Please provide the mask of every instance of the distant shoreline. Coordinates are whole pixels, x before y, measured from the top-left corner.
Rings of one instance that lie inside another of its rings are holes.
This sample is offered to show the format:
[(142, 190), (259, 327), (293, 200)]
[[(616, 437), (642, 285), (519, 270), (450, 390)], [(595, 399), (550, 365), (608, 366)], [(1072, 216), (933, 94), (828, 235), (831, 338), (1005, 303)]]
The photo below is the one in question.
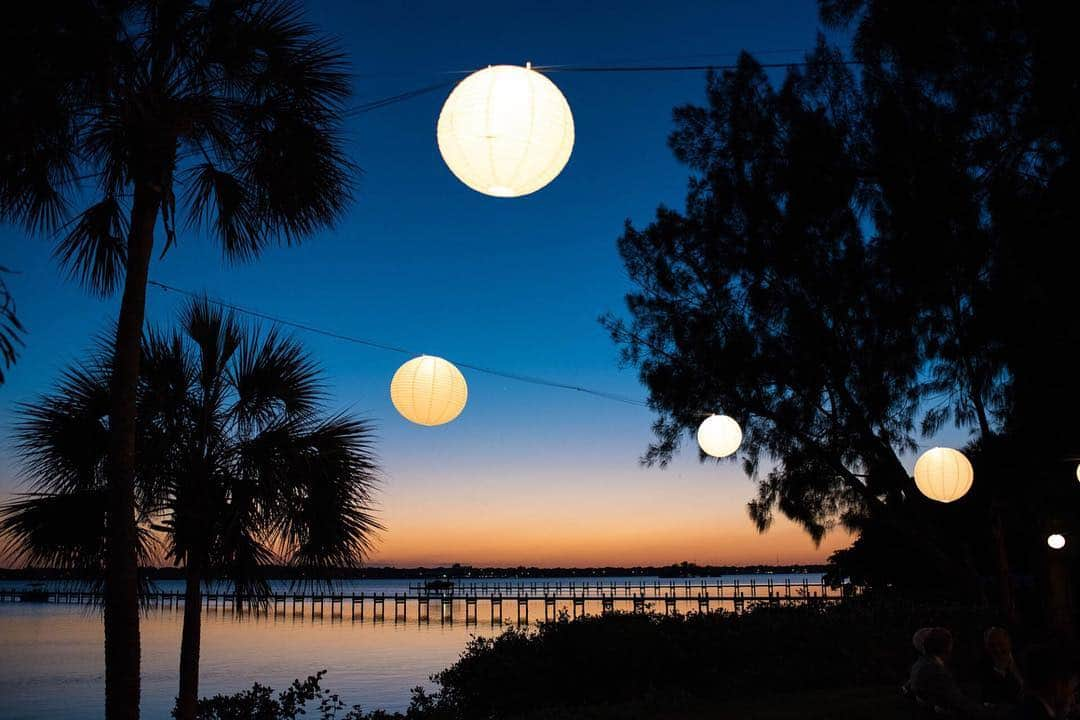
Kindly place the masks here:
[[(559, 567), (551, 568), (527, 567), (475, 567), (464, 565), (401, 568), (389, 566), (379, 567), (346, 568), (318, 571), (292, 567), (271, 567), (266, 569), (264, 578), (285, 580), (317, 577), (335, 579), (403, 579), (459, 578), (464, 579), (600, 577), (629, 577), (642, 576), (672, 578), (759, 574), (795, 574), (824, 573), (828, 567), (820, 564), (792, 565), (701, 566), (688, 563), (660, 566)], [(87, 576), (76, 572), (38, 568), (0, 568), (0, 580), (38, 581), (80, 579)], [(146, 578), (152, 580), (183, 580), (183, 568), (162, 567), (145, 569)]]

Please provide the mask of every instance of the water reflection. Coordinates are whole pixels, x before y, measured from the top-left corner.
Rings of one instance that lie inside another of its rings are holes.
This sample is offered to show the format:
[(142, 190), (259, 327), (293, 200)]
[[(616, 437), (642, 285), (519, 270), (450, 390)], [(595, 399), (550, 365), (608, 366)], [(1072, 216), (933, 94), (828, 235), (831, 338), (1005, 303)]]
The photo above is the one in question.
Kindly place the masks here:
[[(430, 684), (428, 677), (456, 660), (471, 635), (490, 636), (518, 620), (534, 622), (561, 611), (574, 614), (573, 602), (559, 601), (552, 606), (541, 599), (519, 604), (514, 596), (503, 598), (501, 622), (496, 611), (493, 624), (488, 601), (480, 598), (466, 620), (466, 600), (431, 600), (426, 621), (415, 599), (401, 607), (394, 603), (393, 594), (408, 591), (408, 582), (365, 581), (334, 589), (346, 595), (363, 591), (367, 598), (364, 616), (353, 618), (350, 599), (332, 610), (328, 600), (320, 612), (309, 600), (294, 614), (292, 600), (275, 612), (239, 612), (221, 602), (204, 610), (200, 689), (202, 695), (243, 690), (256, 681), (279, 688), (320, 669), (329, 670), (323, 686), (339, 693), (346, 702), (400, 711), (407, 705), (411, 687)], [(103, 693), (103, 630), (96, 608), (74, 604), (25, 604), (0, 602), (0, 720), (77, 720), (100, 717)], [(143, 713), (148, 718), (167, 718), (175, 697), (182, 613), (171, 607), (149, 608), (142, 621)], [(372, 612), (371, 594), (387, 593), (382, 620)], [(577, 612), (599, 613), (604, 609), (601, 599), (586, 599)], [(679, 613), (698, 610), (696, 599), (677, 602)], [(617, 609), (631, 610), (629, 601), (616, 605)], [(733, 606), (713, 602), (711, 609)], [(649, 608), (663, 613), (663, 604)]]

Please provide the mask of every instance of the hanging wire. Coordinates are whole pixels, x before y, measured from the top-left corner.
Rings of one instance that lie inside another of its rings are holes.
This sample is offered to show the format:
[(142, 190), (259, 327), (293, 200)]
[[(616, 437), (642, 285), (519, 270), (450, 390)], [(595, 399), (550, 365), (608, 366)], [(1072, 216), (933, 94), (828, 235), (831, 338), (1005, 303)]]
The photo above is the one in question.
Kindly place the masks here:
[[(532, 66), (535, 70), (543, 72), (580, 72), (584, 73), (641, 72), (675, 72), (698, 71), (714, 71), (733, 70), (738, 68), (738, 64), (707, 64), (703, 65), (642, 65), (620, 66), (577, 66), (573, 65), (559, 66)], [(841, 61), (789, 62), (758, 63), (758, 67), (765, 69), (778, 69), (794, 67), (803, 67), (811, 65), (861, 65), (862, 61), (852, 60), (839, 60)]]
[[(560, 65), (532, 66), (536, 71), (550, 73), (558, 72), (597, 73), (627, 72), (631, 73), (719, 71), (737, 69), (738, 64), (713, 64), (699, 65)], [(410, 355), (421, 354), (407, 349), (371, 340), (346, 335), (322, 329), (309, 324), (293, 321), (217, 299), (205, 298), (208, 302), (230, 310), (308, 332), (359, 345)], [(577, 385), (480, 366), (451, 359), (454, 365), (486, 374), (525, 383), (574, 391), (613, 401), (644, 408), (650, 407), (647, 402), (624, 396)], [(455, 78), (363, 103), (345, 111), (344, 115), (350, 118), (451, 87), (459, 81)], [(805, 61), (758, 63), (762, 69), (775, 69), (807, 66), (812, 64), (849, 65), (860, 65), (862, 61), (850, 60), (809, 62)], [(174, 292), (195, 298), (204, 298), (205, 296), (150, 279), (149, 284), (168, 292)], [(761, 51), (751, 54), (772, 54), (801, 52), (797, 49)], [(715, 53), (687, 57), (733, 56), (738, 53)], [(474, 71), (447, 71), (440, 74), (462, 76)], [(706, 416), (712, 413), (701, 411), (700, 415)]]
[(458, 80), (449, 80), (408, 91), (402, 93), (361, 104), (345, 111), (344, 116), (349, 117), (365, 113), (421, 96), (455, 85)]
[[(167, 292), (172, 292), (196, 299), (203, 299), (212, 304), (225, 309), (303, 331), (350, 343), (411, 356), (424, 354), (403, 347), (368, 339), (348, 335), (320, 328), (310, 324), (286, 319), (278, 316), (211, 297), (154, 280), (148, 280), (148, 284)], [(587, 387), (539, 377), (509, 372), (447, 358), (451, 362), (459, 367), (494, 376), (529, 384), (573, 391), (624, 404), (645, 408), (649, 407), (646, 402), (633, 398)]]
[[(545, 73), (615, 73), (619, 72), (636, 73), (709, 71), (720, 71), (737, 69), (739, 65), (732, 63), (722, 64), (673, 65), (534, 65), (532, 69)], [(359, 115), (402, 102), (453, 86), (458, 82), (456, 78), (357, 105), (345, 111), (345, 115), (349, 117)], [(759, 63), (761, 69), (778, 69), (816, 65), (839, 65), (843, 66), (862, 65), (863, 61), (853, 60), (840, 60), (836, 61), (803, 61)], [(450, 71), (442, 74), (457, 75), (466, 75), (474, 71)], [(776, 52), (795, 52), (793, 51), (772, 51)]]

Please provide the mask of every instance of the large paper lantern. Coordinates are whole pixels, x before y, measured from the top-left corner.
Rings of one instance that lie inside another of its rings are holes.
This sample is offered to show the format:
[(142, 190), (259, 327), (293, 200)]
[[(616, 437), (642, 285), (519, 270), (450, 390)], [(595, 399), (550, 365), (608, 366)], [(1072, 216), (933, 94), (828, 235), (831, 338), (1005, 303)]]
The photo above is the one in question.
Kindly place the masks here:
[(560, 173), (568, 161), (574, 144), (574, 123), (568, 103), (557, 87), (546, 77), (527, 66), (496, 65), (473, 73), (460, 82), (449, 95), (439, 116), (437, 127), (437, 142), (442, 157), (455, 176), (472, 189), (495, 197), (515, 197), (530, 194), (547, 185)]
[(397, 370), (392, 379), (390, 389), (392, 402), (400, 414), (412, 422), (426, 426), (442, 425), (453, 420), (462, 412), (467, 400), (467, 384), (461, 372), (451, 363), (439, 357), (423, 355), (408, 361)]
[(708, 455), (719, 458), (726, 457), (736, 452), (741, 444), (742, 438), (742, 432), (738, 423), (733, 419), (725, 415), (711, 415), (702, 422), (697, 433), (697, 440), (702, 450)]
[(935, 447), (922, 454), (915, 463), (914, 474), (916, 485), (921, 492), (930, 499), (945, 503), (953, 502), (966, 494), (971, 488), (973, 481), (973, 469), (967, 458), (960, 452), (950, 448)]

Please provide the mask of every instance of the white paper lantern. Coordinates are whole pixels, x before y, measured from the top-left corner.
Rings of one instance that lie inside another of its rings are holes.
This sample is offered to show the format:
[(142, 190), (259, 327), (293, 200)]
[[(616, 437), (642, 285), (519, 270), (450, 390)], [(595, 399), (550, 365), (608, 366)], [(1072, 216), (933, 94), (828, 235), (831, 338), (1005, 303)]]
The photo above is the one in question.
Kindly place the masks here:
[(1076, 475), (1079, 482), (1080, 480), (1080, 465), (1079, 463), (1076, 470)]
[(953, 502), (966, 494), (973, 484), (973, 469), (967, 458), (960, 452), (950, 448), (935, 447), (922, 454), (916, 462), (914, 469), (915, 482), (919, 490), (930, 499), (945, 503)]
[(1048, 536), (1047, 541), (1048, 546), (1052, 549), (1057, 550), (1064, 549), (1066, 542), (1065, 538), (1063, 535), (1055, 533)]
[(426, 426), (442, 425), (455, 419), (464, 409), (467, 399), (467, 384), (461, 372), (451, 363), (439, 357), (423, 355), (408, 361), (397, 370), (392, 379), (390, 389), (392, 402), (400, 414), (412, 422)]
[(449, 95), (439, 116), (437, 127), (437, 142), (442, 157), (455, 176), (472, 189), (495, 197), (517, 197), (535, 192), (550, 183), (562, 170), (568, 161), (574, 144), (574, 124), (568, 102), (553, 82), (529, 66), (496, 65), (473, 73), (460, 82)]
[(738, 423), (733, 419), (725, 415), (711, 415), (702, 422), (697, 433), (697, 440), (702, 450), (708, 455), (719, 458), (726, 457), (736, 452), (741, 444), (742, 438), (742, 432)]

